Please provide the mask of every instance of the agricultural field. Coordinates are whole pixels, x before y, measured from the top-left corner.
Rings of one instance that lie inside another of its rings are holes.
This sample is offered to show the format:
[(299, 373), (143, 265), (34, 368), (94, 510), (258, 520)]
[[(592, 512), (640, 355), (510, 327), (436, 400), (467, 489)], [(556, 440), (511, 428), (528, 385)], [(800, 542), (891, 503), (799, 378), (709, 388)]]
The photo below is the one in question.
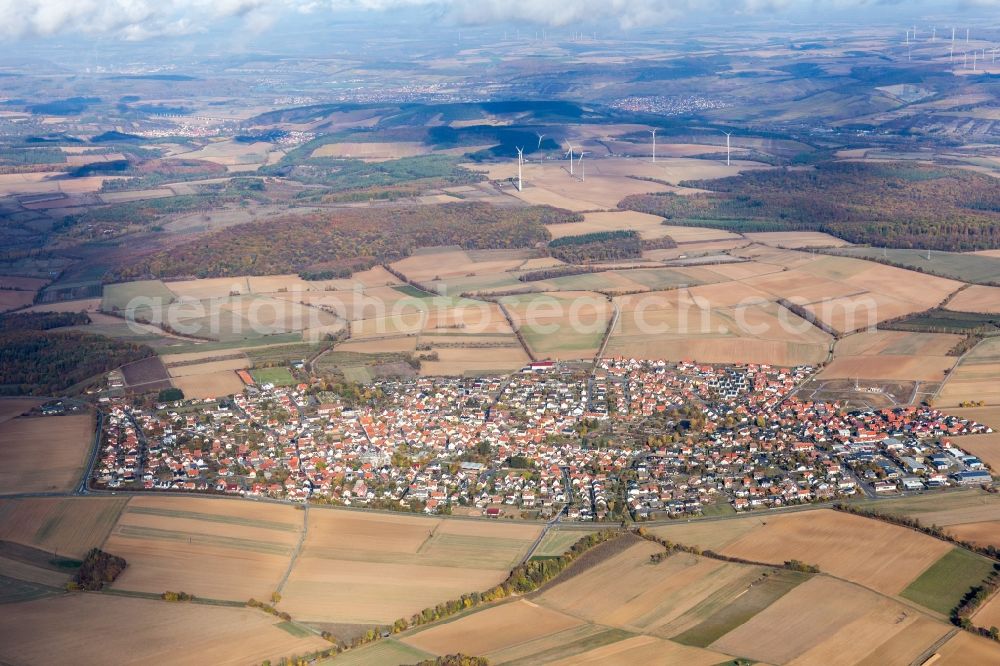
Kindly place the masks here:
[(751, 362), (784, 365), (816, 364), (826, 359), (832, 339), (828, 334), (760, 295), (759, 291), (733, 283), (622, 297), (615, 301), (620, 313), (605, 354), (642, 358), (696, 361), (710, 363), (738, 363)]
[(1000, 661), (1000, 643), (963, 631), (959, 631), (935, 652), (936, 658), (933, 663), (942, 666), (966, 666), (970, 664), (994, 664)]
[(907, 665), (949, 631), (950, 627), (941, 621), (935, 621), (907, 606), (863, 588), (820, 575), (797, 587), (751, 619), (713, 643), (711, 648), (767, 663), (860, 663), (870, 658), (871, 663)]
[(1000, 338), (987, 338), (966, 354), (959, 364), (952, 372), (939, 394), (937, 404), (943, 407), (952, 407), (968, 401), (977, 402), (981, 401), (987, 405), (1000, 405), (1000, 384), (995, 380), (1000, 373)]
[(477, 521), (319, 509), (310, 509), (307, 536), (282, 593), (282, 602), (277, 606), (299, 620), (317, 623), (375, 624), (388, 623), (469, 591), (484, 590), (504, 579), (540, 532), (540, 525), (486, 523)]
[(397, 159), (427, 154), (431, 152), (431, 148), (422, 142), (344, 142), (326, 144), (322, 145), (312, 153), (312, 157), (327, 157), (360, 159), (366, 161), (380, 161)]
[(104, 545), (104, 550), (125, 558), (130, 565), (112, 586), (117, 590), (156, 593), (167, 590), (188, 592), (202, 598), (245, 601), (251, 597), (266, 600), (278, 586), (298, 545), (303, 524), (303, 513), (290, 506), (221, 499), (152, 496), (132, 498)]
[(554, 239), (569, 236), (583, 235), (592, 233), (625, 230), (632, 230), (637, 232), (643, 240), (668, 237), (668, 229), (663, 218), (657, 216), (631, 211), (616, 211), (592, 212), (584, 213), (583, 221), (574, 223), (547, 225), (549, 231)]
[[(981, 546), (992, 545), (1000, 549), (1000, 496), (976, 489), (951, 492), (922, 495), (894, 501), (871, 502), (865, 504), (881, 512), (913, 518), (926, 525), (937, 525), (954, 538)], [(960, 438), (953, 438), (957, 444), (964, 445)]]
[[(520, 193), (511, 187), (509, 194), (531, 204), (544, 204), (576, 211), (612, 209), (627, 195), (665, 191), (685, 180), (722, 177), (737, 174), (744, 170), (768, 168), (760, 163), (736, 161), (730, 166), (715, 161), (681, 158), (663, 158), (655, 162), (624, 158), (606, 158), (593, 161), (585, 160), (585, 181), (580, 180), (580, 173), (569, 175), (567, 161), (551, 162), (529, 162), (523, 169), (524, 189)], [(517, 170), (516, 162), (487, 165), (463, 165), (475, 171), (484, 171), (490, 179), (504, 181), (516, 178)]]
[(29, 306), (33, 303), (36, 292), (24, 290), (13, 290), (5, 289), (0, 291), (0, 312), (20, 309)]
[(24, 498), (0, 500), (0, 540), (12, 542), (71, 557), (81, 557), (92, 548), (102, 546), (118, 519), (127, 501), (121, 498), (74, 497), (70, 498)]
[(0, 660), (9, 663), (98, 663), (110, 660), (122, 664), (148, 664), (191, 659), (216, 664), (238, 664), (257, 663), (265, 659), (278, 660), (291, 654), (304, 654), (330, 647), (328, 643), (315, 634), (296, 636), (280, 627), (273, 616), (248, 608), (221, 607), (192, 603), (167, 603), (155, 600), (92, 594), (73, 594), (19, 603), (0, 620)]
[(69, 491), (81, 480), (93, 437), (95, 418), (93, 414), (77, 414), (73, 415), (39, 417), (21, 416), (0, 423), (0, 494), (36, 492)]
[(288, 386), (296, 384), (296, 380), (287, 367), (275, 367), (273, 368), (259, 368), (251, 370), (251, 375), (257, 384), (272, 384), (276, 386)]
[(959, 292), (947, 303), (946, 308), (951, 311), (989, 314), (1000, 314), (1000, 287), (976, 285), (970, 285), (969, 287)]
[(120, 369), (124, 378), (126, 386), (131, 390), (135, 390), (141, 392), (158, 390), (170, 387), (170, 375), (163, 361), (156, 356), (124, 365)]
[(176, 295), (166, 284), (159, 280), (140, 281), (105, 285), (102, 302), (101, 309), (108, 312), (132, 310), (137, 310), (137, 303), (141, 301), (141, 306), (144, 310), (154, 304), (165, 305), (171, 303), (176, 299)]
[(981, 583), (993, 568), (993, 562), (982, 556), (960, 548), (954, 547), (933, 564), (899, 594), (903, 597), (946, 616), (960, 602), (967, 591)]
[(837, 249), (837, 255), (882, 261), (903, 267), (970, 283), (990, 284), (1000, 282), (1000, 258), (976, 253), (964, 253), (914, 249), (889, 249), (862, 247)]
[(240, 393), (245, 386), (234, 371), (220, 371), (172, 378), (171, 382), (173, 386), (181, 390), (186, 398), (213, 398)]
[(779, 515), (757, 520), (761, 523), (757, 528), (725, 546), (721, 553), (756, 561), (777, 562), (794, 559), (819, 566), (821, 570), (884, 594), (898, 594), (952, 548), (949, 544), (895, 525), (829, 510), (818, 510)]
[(44, 401), (34, 398), (6, 398), (0, 400), (0, 424), (7, 421), (18, 417), (29, 412), (34, 407), (41, 404)]
[(536, 357), (564, 360), (590, 358), (596, 354), (613, 313), (613, 306), (606, 297), (592, 292), (559, 292), (502, 297), (500, 302), (510, 314), (517, 327)]
[(747, 238), (757, 243), (781, 248), (794, 249), (823, 248), (832, 247), (844, 247), (850, 245), (848, 242), (826, 233), (810, 231), (791, 231), (787, 232), (749, 232), (742, 234)]
[(834, 349), (834, 358), (819, 375), (819, 379), (850, 379), (941, 382), (958, 361), (958, 357), (947, 354), (962, 341), (964, 337), (957, 335), (880, 330), (859, 332), (838, 340)]

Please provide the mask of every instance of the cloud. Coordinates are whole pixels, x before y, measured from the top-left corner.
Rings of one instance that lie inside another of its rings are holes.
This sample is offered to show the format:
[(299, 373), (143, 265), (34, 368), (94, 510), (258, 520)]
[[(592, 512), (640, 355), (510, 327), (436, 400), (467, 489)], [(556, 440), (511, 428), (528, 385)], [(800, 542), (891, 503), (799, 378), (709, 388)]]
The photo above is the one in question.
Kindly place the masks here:
[(399, 10), (425, 9), (458, 24), (477, 25), (497, 23), (517, 23), (556, 27), (578, 24), (604, 24), (626, 29), (661, 24), (684, 17), (721, 15), (738, 16), (795, 11), (820, 11), (834, 9), (862, 9), (898, 4), (911, 10), (933, 6), (951, 9), (1000, 7), (1000, 0), (957, 0), (945, 3), (921, 0), (904, 3), (899, 0), (0, 0), (0, 37), (46, 36), (63, 34), (104, 35), (136, 40), (160, 36), (209, 31), (225, 21), (237, 20), (246, 31), (264, 31), (283, 15), (335, 16), (345, 11), (383, 13)]

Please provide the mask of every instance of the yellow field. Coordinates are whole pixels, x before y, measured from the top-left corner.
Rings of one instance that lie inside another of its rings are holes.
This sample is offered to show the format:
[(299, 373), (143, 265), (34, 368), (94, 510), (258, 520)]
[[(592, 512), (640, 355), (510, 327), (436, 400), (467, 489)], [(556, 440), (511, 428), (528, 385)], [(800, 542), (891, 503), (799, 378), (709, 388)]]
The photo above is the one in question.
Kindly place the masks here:
[(593, 664), (603, 666), (632, 666), (639, 664), (659, 663), (666, 664), (681, 664), (693, 666), (710, 666), (729, 662), (729, 656), (708, 650), (688, 646), (648, 636), (637, 636), (563, 659), (550, 662), (553, 666), (572, 666), (578, 664)]
[(745, 518), (759, 522), (759, 526), (723, 548), (722, 553), (755, 561), (780, 563), (792, 559), (820, 566), (820, 570), (886, 594), (897, 594), (952, 548), (948, 543), (893, 525), (830, 510), (818, 510), (770, 516), (763, 519)]
[(0, 494), (35, 492), (66, 491), (75, 487), (82, 475), (92, 440), (94, 428), (94, 414), (80, 414), (64, 416), (32, 417), (22, 416), (0, 423)]
[(940, 382), (956, 362), (958, 357), (934, 357), (875, 355), (873, 356), (855, 356), (837, 357), (823, 369), (819, 377), (825, 379), (856, 379)]
[(81, 557), (92, 548), (102, 546), (127, 501), (119, 498), (74, 497), (70, 498), (31, 498), (0, 500), (0, 540), (10, 541), (73, 557)]
[(303, 513), (290, 506), (255, 503), (244, 501), (187, 497), (167, 497), (151, 496), (132, 499), (106, 542), (105, 550), (125, 558), (130, 565), (114, 584), (117, 589), (159, 593), (166, 590), (183, 591), (207, 598), (244, 601), (250, 598), (267, 599), (277, 587), (288, 566), (302, 529)]
[[(817, 576), (797, 587), (751, 619), (712, 644), (713, 649), (773, 664), (782, 664), (794, 661), (805, 664), (857, 664), (878, 655), (871, 663), (907, 665), (951, 629), (944, 622), (934, 621), (910, 607), (856, 586), (824, 576)], [(891, 651), (882, 649), (891, 642)]]
[(369, 624), (391, 622), (467, 592), (486, 589), (504, 579), (539, 532), (540, 526), (528, 524), (503, 524), (402, 515), (391, 515), (334, 510), (312, 509), (309, 513), (309, 527), (305, 543), (284, 589), (279, 607), (298, 619), (310, 621)]
[(280, 628), (274, 617), (252, 609), (216, 607), (189, 603), (166, 603), (161, 601), (81, 593), (20, 603), (8, 607), (0, 623), (0, 661), (7, 663), (98, 663), (135, 664), (166, 663), (205, 663), (241, 665), (269, 660), (276, 664), (282, 657), (312, 652), (329, 647), (329, 643), (315, 635), (299, 638)]

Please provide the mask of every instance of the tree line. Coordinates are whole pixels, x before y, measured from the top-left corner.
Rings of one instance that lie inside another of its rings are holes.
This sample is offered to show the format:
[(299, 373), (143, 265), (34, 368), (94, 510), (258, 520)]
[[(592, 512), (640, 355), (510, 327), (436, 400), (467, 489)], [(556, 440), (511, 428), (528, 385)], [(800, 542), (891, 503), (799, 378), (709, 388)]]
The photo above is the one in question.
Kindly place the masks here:
[(1000, 247), (1000, 193), (993, 178), (973, 172), (909, 164), (872, 164), (828, 161), (806, 170), (779, 169), (749, 172), (723, 179), (688, 181), (681, 184), (709, 191), (684, 197), (670, 193), (632, 195), (624, 199), (618, 207), (662, 216), (672, 222), (747, 231), (812, 230), (826, 232), (854, 243), (909, 248), (966, 251)]

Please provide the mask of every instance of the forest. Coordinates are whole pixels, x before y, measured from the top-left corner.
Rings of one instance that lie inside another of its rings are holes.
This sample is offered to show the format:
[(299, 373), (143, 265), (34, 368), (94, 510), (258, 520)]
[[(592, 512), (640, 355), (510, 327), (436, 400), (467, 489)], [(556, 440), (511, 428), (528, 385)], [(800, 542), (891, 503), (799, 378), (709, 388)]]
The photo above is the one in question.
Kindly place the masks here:
[(155, 355), (149, 347), (78, 332), (7, 331), (0, 334), (0, 376), (3, 382), (0, 386), (0, 395), (55, 395), (78, 383), (111, 370), (124, 364)]
[(637, 258), (641, 257), (643, 246), (638, 234), (631, 230), (617, 230), (590, 233), (576, 236), (567, 236), (551, 241), (548, 245), (549, 254), (556, 259), (572, 264)]
[(746, 172), (738, 176), (706, 181), (686, 181), (682, 185), (711, 191), (686, 197), (665, 193), (627, 196), (618, 207), (662, 216), (671, 223), (719, 227), (739, 231), (813, 230), (826, 232), (854, 243), (907, 248), (965, 251), (1000, 248), (1000, 191), (994, 178), (974, 172), (909, 164), (870, 164), (846, 162), (830, 162), (817, 165), (814, 169), (781, 169)]
[(84, 312), (14, 312), (0, 315), (0, 332), (19, 331), (43, 331), (68, 326), (89, 324), (92, 319)]
[(339, 209), (254, 222), (217, 232), (143, 258), (137, 263), (116, 268), (107, 278), (111, 281), (124, 281), (146, 277), (218, 277), (299, 273), (306, 276), (326, 275), (339, 264), (362, 265), (369, 263), (394, 261), (409, 255), (416, 248), (457, 244), (466, 249), (529, 248), (550, 239), (544, 225), (581, 219), (578, 214), (546, 206), (503, 208), (477, 202), (462, 202), (436, 206), (417, 206), (401, 208)]

